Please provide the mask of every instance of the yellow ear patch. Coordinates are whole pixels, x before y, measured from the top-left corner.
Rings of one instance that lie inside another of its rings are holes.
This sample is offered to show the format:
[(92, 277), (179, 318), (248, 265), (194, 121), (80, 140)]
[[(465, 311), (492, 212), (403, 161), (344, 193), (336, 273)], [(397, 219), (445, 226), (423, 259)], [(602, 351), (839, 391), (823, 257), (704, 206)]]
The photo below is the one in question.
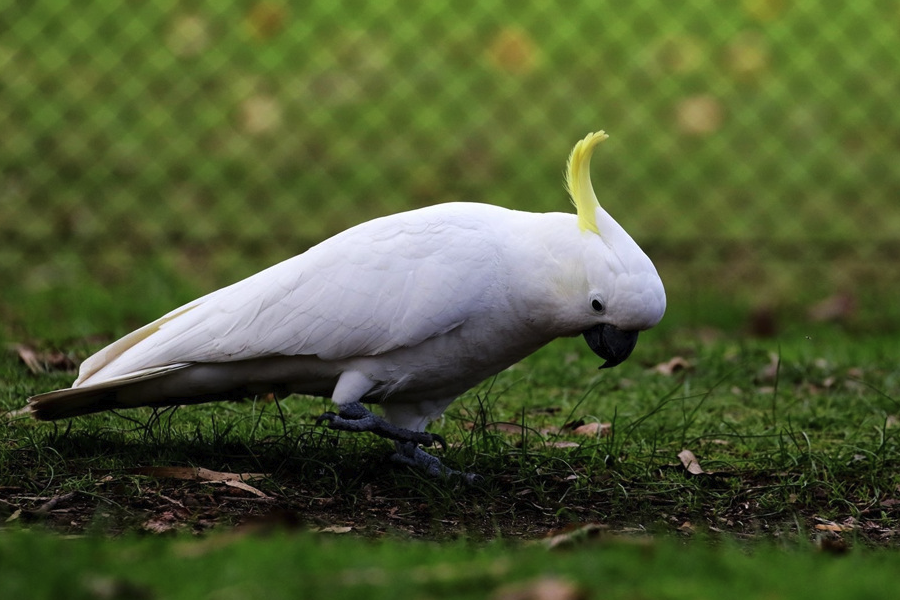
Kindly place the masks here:
[(583, 231), (591, 231), (600, 234), (596, 221), (595, 209), (600, 205), (593, 190), (590, 175), (590, 161), (594, 148), (601, 142), (607, 139), (608, 135), (603, 130), (589, 134), (575, 145), (568, 159), (566, 177), (566, 188), (576, 209), (579, 227)]

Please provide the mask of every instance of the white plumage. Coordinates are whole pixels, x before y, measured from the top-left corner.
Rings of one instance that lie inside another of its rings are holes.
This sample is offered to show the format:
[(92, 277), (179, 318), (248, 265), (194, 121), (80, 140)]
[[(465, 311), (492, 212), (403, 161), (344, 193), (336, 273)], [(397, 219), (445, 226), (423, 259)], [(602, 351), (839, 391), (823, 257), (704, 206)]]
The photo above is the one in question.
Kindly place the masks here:
[[(405, 434), (420, 431), (461, 393), (556, 338), (584, 333), (591, 347), (613, 365), (629, 356), (638, 332), (657, 324), (665, 309), (665, 292), (652, 262), (595, 200), (587, 168), (593, 147), (606, 137), (601, 131), (578, 143), (569, 160), (568, 184), (579, 215), (527, 213), (476, 203), (448, 203), (380, 218), (353, 227), (288, 260), (181, 307), (103, 349), (85, 361), (72, 388), (31, 397), (30, 410), (39, 419), (55, 419), (112, 408), (190, 403), (267, 393), (297, 393), (331, 397), (342, 413), (328, 418), (334, 428), (374, 431), (408, 445), (428, 441), (427, 434), (412, 438)], [(381, 403), (388, 424), (359, 407), (359, 401)], [(407, 461), (434, 470), (418, 448), (406, 451)]]

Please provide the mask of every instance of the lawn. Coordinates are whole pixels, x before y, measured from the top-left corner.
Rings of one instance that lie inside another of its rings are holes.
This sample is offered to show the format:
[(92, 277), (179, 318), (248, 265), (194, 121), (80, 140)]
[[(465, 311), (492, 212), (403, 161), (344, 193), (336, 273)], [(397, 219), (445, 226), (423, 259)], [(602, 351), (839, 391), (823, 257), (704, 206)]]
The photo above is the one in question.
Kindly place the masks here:
[[(584, 2), (560, 9), (537, 3), (394, 3), (177, 2), (37, 1), (0, 9), (0, 280), (0, 413), (10, 413), (0, 429), (0, 597), (142, 598), (321, 597), (665, 598), (882, 597), (895, 586), (900, 518), (900, 380), (895, 270), (900, 116), (893, 107), (900, 76), (895, 5), (880, 1), (841, 6), (750, 0), (738, 3)], [(301, 251), (332, 233), (375, 216), (450, 200), (484, 201), (524, 210), (569, 210), (560, 175), (572, 143), (599, 127), (612, 135), (595, 156), (594, 178), (601, 202), (652, 256), (668, 289), (670, 311), (623, 365), (605, 372), (581, 339), (559, 340), (462, 396), (432, 428), (449, 442), (436, 452), (448, 465), (484, 476), (475, 486), (432, 479), (388, 460), (392, 447), (380, 438), (335, 433), (314, 423), (330, 404), (322, 399), (268, 397), (160, 411), (143, 409), (42, 424), (14, 414), (30, 395), (70, 385), (79, 362), (110, 341), (191, 299)]]
[[(738, 597), (796, 596), (800, 589), (827, 597), (864, 596), (886, 586), (885, 574), (894, 568), (900, 513), (900, 381), (893, 356), (894, 336), (851, 331), (852, 326), (801, 321), (765, 339), (723, 326), (680, 326), (691, 318), (683, 314), (645, 335), (631, 360), (611, 371), (597, 372), (597, 361), (580, 340), (560, 340), (462, 397), (432, 429), (446, 436), (449, 448), (440, 454), (448, 464), (484, 475), (474, 487), (434, 480), (389, 461), (390, 445), (372, 436), (339, 434), (314, 426), (315, 417), (329, 406), (324, 401), (297, 397), (204, 405), (159, 412), (143, 409), (52, 424), (13, 418), (0, 436), (0, 581), (10, 593), (29, 585), (48, 594), (69, 585), (84, 597), (185, 597), (195, 594), (307, 591), (309, 596), (413, 593), (441, 597), (513, 593), (515, 586), (559, 585), (574, 597), (613, 596), (711, 597), (729, 589)], [(0, 408), (17, 409), (27, 395), (68, 384), (73, 373), (63, 371), (102, 341), (93, 339), (32, 346), (34, 374), (20, 358), (23, 348), (2, 354)], [(22, 562), (43, 565), (56, 555), (56, 566), (23, 569)], [(108, 586), (118, 593), (145, 596), (103, 596)]]

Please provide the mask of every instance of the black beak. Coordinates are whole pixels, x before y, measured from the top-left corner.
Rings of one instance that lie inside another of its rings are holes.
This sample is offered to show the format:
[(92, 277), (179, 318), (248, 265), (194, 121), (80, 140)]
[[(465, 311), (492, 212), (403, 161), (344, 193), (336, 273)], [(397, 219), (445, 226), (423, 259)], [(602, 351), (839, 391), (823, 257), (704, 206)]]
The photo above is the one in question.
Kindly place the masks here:
[(620, 364), (628, 358), (636, 345), (639, 331), (624, 331), (608, 324), (601, 324), (582, 333), (591, 350), (606, 361), (599, 369), (615, 367)]

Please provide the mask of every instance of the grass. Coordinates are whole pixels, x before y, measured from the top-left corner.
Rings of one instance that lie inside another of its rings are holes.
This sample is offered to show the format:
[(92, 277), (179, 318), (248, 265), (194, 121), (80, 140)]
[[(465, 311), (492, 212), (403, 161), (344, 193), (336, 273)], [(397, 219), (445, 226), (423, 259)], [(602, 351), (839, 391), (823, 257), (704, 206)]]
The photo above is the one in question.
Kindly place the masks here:
[(0, 536), (0, 593), (7, 597), (95, 599), (100, 598), (360, 598), (432, 597), (437, 598), (643, 598), (692, 599), (700, 597), (761, 598), (880, 598), (894, 586), (898, 559), (894, 553), (855, 551), (841, 558), (799, 547), (787, 552), (768, 544), (750, 548), (732, 544), (686, 544), (678, 541), (604, 537), (572, 542), (563, 549), (549, 550), (542, 545), (519, 545), (497, 542), (474, 547), (465, 543), (432, 544), (391, 539), (364, 543), (334, 535), (301, 533), (213, 535), (199, 542), (129, 536), (110, 545), (97, 538), (63, 539), (42, 534), (15, 532)]
[[(17, 419), (0, 428), (0, 592), (15, 598), (22, 585), (39, 597), (64, 588), (76, 597), (136, 597), (225, 596), (261, 590), (276, 597), (303, 587), (307, 596), (416, 594), (439, 597), (503, 594), (505, 587), (553, 576), (584, 595), (690, 597), (719, 595), (728, 588), (737, 597), (795, 596), (801, 588), (825, 597), (875, 594), (895, 563), (900, 513), (900, 383), (889, 311), (866, 305), (834, 325), (811, 321), (802, 309), (778, 312), (775, 326), (759, 327), (760, 317), (728, 298), (698, 297), (688, 304), (676, 294), (664, 323), (642, 337), (631, 361), (604, 373), (580, 339), (558, 341), (462, 397), (432, 429), (445, 436), (451, 447), (438, 453), (449, 465), (485, 475), (484, 483), (471, 487), (448, 485), (387, 461), (391, 446), (375, 437), (338, 434), (313, 425), (328, 402), (304, 398), (211, 404), (160, 412), (145, 409), (48, 424)], [(193, 284), (158, 276), (150, 269), (138, 272), (134, 286), (117, 294), (85, 284), (78, 292), (30, 295), (20, 290), (6, 291), (4, 343), (25, 342), (47, 366), (66, 363), (50, 351), (78, 361), (109, 340), (194, 294)], [(53, 370), (33, 374), (14, 351), (0, 353), (0, 410), (17, 409), (28, 395), (70, 384), (73, 372)], [(185, 467), (228, 473), (257, 473), (240, 487), (199, 477)], [(549, 551), (532, 542), (560, 531), (575, 531), (569, 551)], [(574, 424), (609, 423), (609, 436), (576, 434)], [(687, 448), (706, 473), (692, 475), (678, 457)], [(599, 542), (578, 531), (591, 523), (603, 527)], [(655, 368), (675, 359), (685, 367), (668, 375)], [(847, 554), (842, 559), (814, 551), (815, 547)], [(348, 533), (312, 535), (313, 529)]]
[[(387, 461), (390, 445), (374, 437), (339, 434), (314, 426), (315, 417), (329, 407), (327, 401), (296, 398), (224, 403), (157, 412), (146, 409), (49, 424), (17, 419), (4, 429), (0, 452), (0, 486), (6, 497), (0, 509), (69, 532), (150, 529), (165, 514), (164, 529), (195, 531), (231, 524), (278, 509), (296, 513), (306, 522), (350, 527), (364, 536), (395, 532), (428, 539), (515, 537), (533, 538), (572, 524), (600, 521), (617, 531), (706, 532), (765, 538), (802, 537), (822, 526), (876, 545), (892, 545), (900, 516), (900, 425), (900, 380), (890, 350), (895, 344), (891, 336), (849, 334), (841, 328), (808, 323), (782, 332), (777, 339), (754, 339), (723, 331), (664, 328), (644, 335), (634, 358), (611, 372), (598, 373), (596, 361), (579, 340), (560, 340), (462, 397), (432, 429), (448, 438), (451, 447), (441, 454), (448, 464), (485, 475), (485, 483), (469, 488), (449, 486)], [(28, 395), (68, 384), (72, 374), (53, 372), (34, 376), (12, 352), (3, 355), (0, 407), (16, 409)], [(202, 467), (222, 472), (266, 474), (252, 485), (264, 496), (205, 481), (153, 477), (152, 469), (173, 466)], [(705, 473), (692, 476), (678, 458), (682, 449), (693, 451)], [(577, 434), (576, 424), (610, 423), (604, 436)], [(39, 510), (49, 499), (69, 494), (60, 513)], [(654, 368), (675, 358), (687, 367), (668, 375)], [(73, 354), (82, 357), (93, 343), (72, 344)]]

